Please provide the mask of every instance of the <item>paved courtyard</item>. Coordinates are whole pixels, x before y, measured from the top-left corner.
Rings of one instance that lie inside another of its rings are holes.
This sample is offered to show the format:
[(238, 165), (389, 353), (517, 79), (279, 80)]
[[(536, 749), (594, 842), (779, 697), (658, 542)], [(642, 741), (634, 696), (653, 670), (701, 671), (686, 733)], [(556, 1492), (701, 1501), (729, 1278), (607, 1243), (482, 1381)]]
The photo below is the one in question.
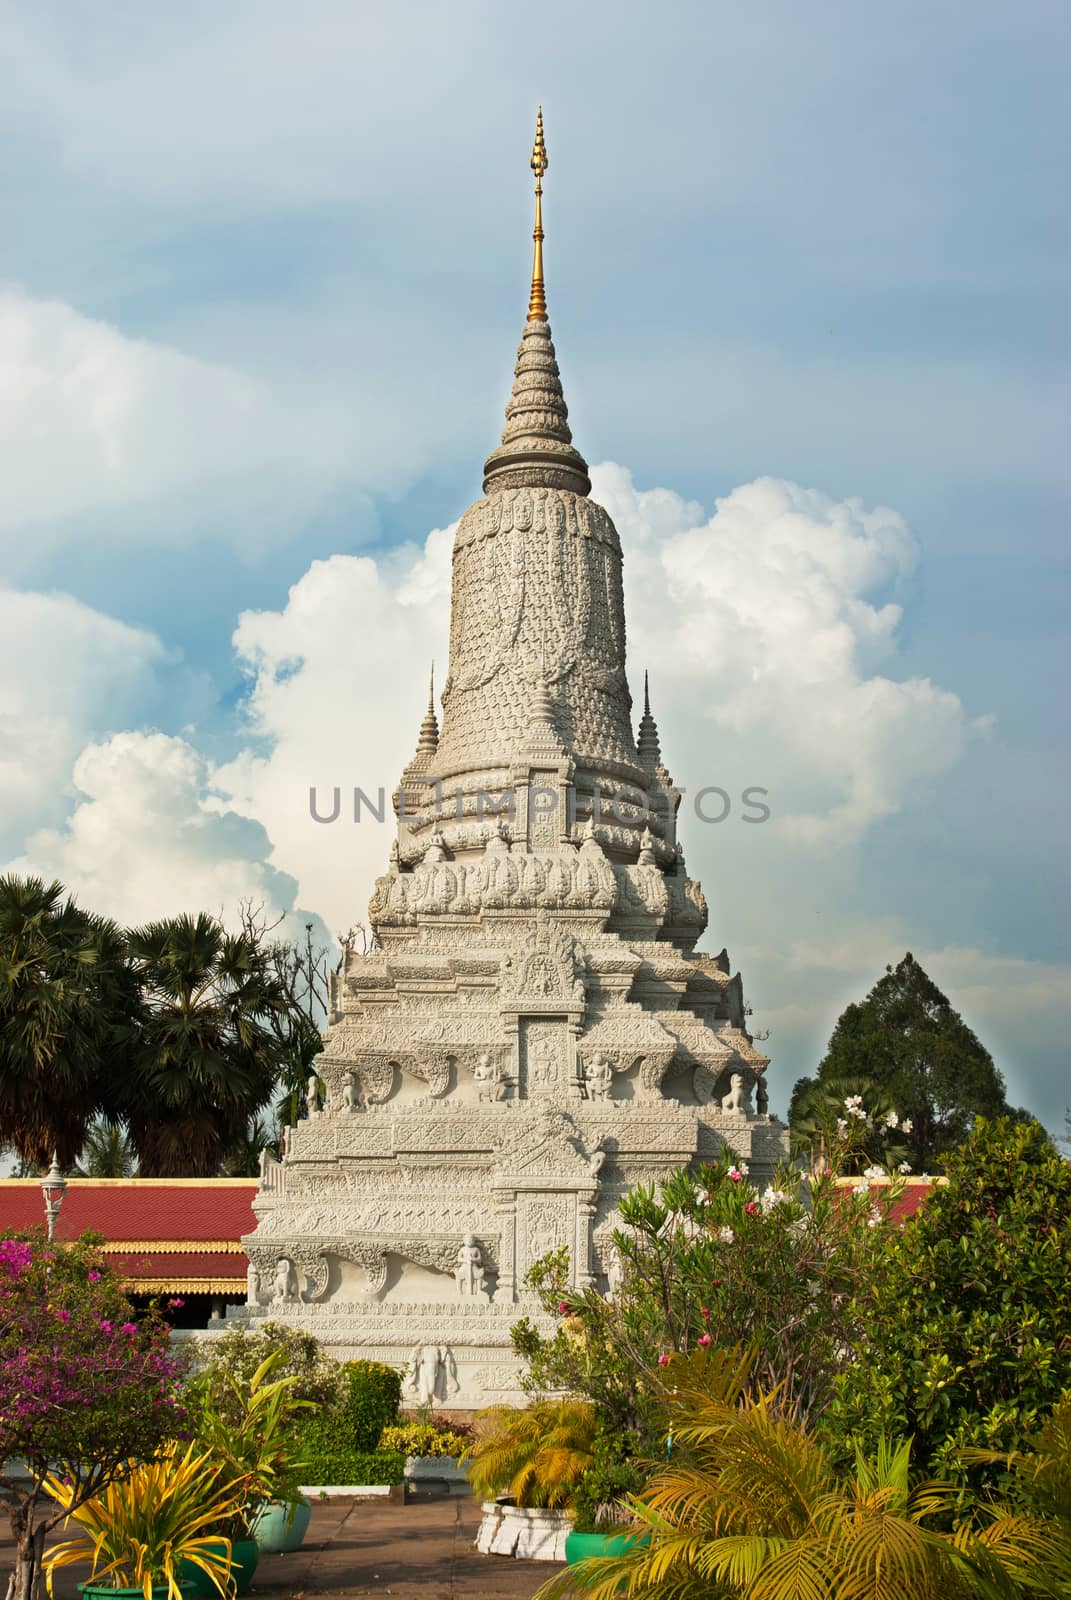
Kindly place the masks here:
[[(339, 1499), (315, 1504), (305, 1544), (297, 1553), (262, 1557), (253, 1581), (252, 1596), (294, 1597), (317, 1594), (386, 1597), (405, 1600), (530, 1600), (540, 1585), (557, 1569), (557, 1564), (478, 1555), (472, 1548), (480, 1515), (478, 1504), (467, 1498), (421, 1500), (405, 1505), (382, 1500)], [(56, 1573), (55, 1600), (77, 1600), (77, 1585), (89, 1575), (75, 1566)], [(0, 1541), (0, 1575), (10, 1572), (13, 1552), (5, 1518)]]

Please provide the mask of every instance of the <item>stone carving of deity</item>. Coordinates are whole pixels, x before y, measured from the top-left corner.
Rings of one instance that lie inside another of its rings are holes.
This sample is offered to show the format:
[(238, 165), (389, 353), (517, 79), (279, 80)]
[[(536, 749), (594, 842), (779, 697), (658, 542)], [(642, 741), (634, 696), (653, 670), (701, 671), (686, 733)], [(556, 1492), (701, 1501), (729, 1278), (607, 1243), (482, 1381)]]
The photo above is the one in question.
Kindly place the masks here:
[(607, 1287), (606, 1299), (610, 1301), (614, 1300), (621, 1286), (623, 1279), (623, 1269), (620, 1255), (616, 1248), (611, 1246), (608, 1254), (606, 1267)]
[(739, 1072), (731, 1074), (729, 1090), (722, 1102), (722, 1110), (730, 1114), (750, 1117), (752, 1113), (750, 1098), (751, 1090), (743, 1075)]
[(446, 1345), (413, 1346), (410, 1358), (411, 1371), (404, 1388), (423, 1406), (430, 1406), (436, 1401), (444, 1401), (452, 1394), (458, 1392), (460, 1385), (457, 1378), (456, 1364), (450, 1347)]
[(306, 1091), (306, 1101), (309, 1118), (315, 1118), (319, 1111), (319, 1083), (317, 1074), (313, 1073), (308, 1076)]
[(557, 1052), (549, 1039), (539, 1039), (534, 1041), (530, 1047), (531, 1071), (531, 1081), (533, 1088), (546, 1089), (556, 1086), (558, 1065)]
[(485, 1284), (486, 1273), (482, 1261), (482, 1253), (473, 1234), (467, 1233), (458, 1251), (455, 1278), (459, 1294), (463, 1298), (487, 1299)]
[(500, 1064), (493, 1060), (490, 1054), (484, 1053), (478, 1057), (473, 1070), (473, 1076), (477, 1086), (479, 1101), (503, 1101), (506, 1096), (507, 1084), (505, 1074)]
[(247, 1268), (247, 1305), (257, 1307), (260, 1303), (260, 1276), (256, 1267), (251, 1263)]
[(611, 1064), (607, 1058), (601, 1055), (595, 1057), (585, 1072), (585, 1083), (590, 1100), (607, 1101), (611, 1095), (613, 1074)]
[(768, 1090), (764, 1076), (759, 1075), (756, 1082), (756, 1099), (759, 1116), (767, 1116), (769, 1103)]
[(300, 1300), (293, 1263), (288, 1257), (280, 1257), (276, 1266), (271, 1299), (271, 1304), (297, 1304)]
[(610, 1154), (606, 1146), (606, 1141), (600, 1140), (596, 1145), (589, 1162), (589, 1171), (591, 1179), (597, 1184), (602, 1170)]

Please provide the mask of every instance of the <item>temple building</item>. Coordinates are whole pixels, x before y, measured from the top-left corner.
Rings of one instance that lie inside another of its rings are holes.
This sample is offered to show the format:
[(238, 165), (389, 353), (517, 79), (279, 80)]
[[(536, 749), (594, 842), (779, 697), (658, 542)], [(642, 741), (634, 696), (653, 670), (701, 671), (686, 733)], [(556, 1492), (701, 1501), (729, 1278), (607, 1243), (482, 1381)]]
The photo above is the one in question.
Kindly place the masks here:
[(508, 1330), (522, 1312), (539, 1315), (527, 1273), (546, 1252), (567, 1246), (573, 1282), (613, 1292), (615, 1207), (627, 1188), (716, 1155), (725, 1143), (761, 1177), (787, 1152), (786, 1129), (767, 1113), (766, 1060), (748, 1036), (741, 982), (726, 957), (695, 950), (708, 922), (702, 887), (687, 874), (674, 793), (648, 698), (636, 729), (626, 671), (621, 541), (610, 517), (591, 497), (587, 464), (573, 442), (545, 301), (541, 185), (548, 163), (540, 115), (532, 158), (536, 205), (532, 286), (501, 442), (485, 462), (482, 497), (460, 519), (453, 550), (450, 656), (438, 720), (433, 697), (394, 797), (398, 831), (368, 908), (375, 948), (343, 954), (306, 1117), (287, 1132), (282, 1161), (265, 1157), (253, 1231), (242, 1240), (250, 1261), (247, 1318), (278, 1317), (314, 1331), (333, 1351), (407, 1364), (410, 1398), (465, 1406), (517, 1396), (518, 1367)]

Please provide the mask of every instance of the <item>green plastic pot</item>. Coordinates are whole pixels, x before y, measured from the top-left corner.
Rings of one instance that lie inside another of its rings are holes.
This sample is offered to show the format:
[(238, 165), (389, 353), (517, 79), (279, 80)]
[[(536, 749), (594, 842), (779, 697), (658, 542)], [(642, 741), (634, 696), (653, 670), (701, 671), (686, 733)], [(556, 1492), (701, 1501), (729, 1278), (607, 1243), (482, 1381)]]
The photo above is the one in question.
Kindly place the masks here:
[[(243, 1596), (248, 1594), (261, 1551), (256, 1541), (251, 1539), (233, 1541), (231, 1551), (232, 1573), (236, 1586), (236, 1596)], [(188, 1594), (190, 1600), (221, 1600), (220, 1594), (208, 1574), (184, 1559), (179, 1562), (178, 1579), (185, 1594), (187, 1582), (191, 1585)]]
[[(120, 1600), (122, 1596), (132, 1600), (139, 1596), (144, 1600), (144, 1589), (140, 1586), (115, 1588), (103, 1583), (88, 1582), (77, 1586), (84, 1600)], [(152, 1591), (153, 1600), (165, 1600), (169, 1593), (168, 1584), (153, 1584)], [(192, 1584), (179, 1577), (178, 1583), (183, 1595), (188, 1600), (192, 1600)]]
[(650, 1535), (625, 1531), (616, 1533), (581, 1532), (574, 1529), (567, 1534), (565, 1545), (565, 1560), (571, 1565), (592, 1557), (603, 1557), (623, 1554), (635, 1544), (647, 1544)]
[(300, 1548), (308, 1528), (311, 1516), (311, 1504), (307, 1499), (301, 1498), (295, 1502), (277, 1501), (266, 1501), (250, 1521), (251, 1531), (262, 1553), (281, 1553), (294, 1551)]

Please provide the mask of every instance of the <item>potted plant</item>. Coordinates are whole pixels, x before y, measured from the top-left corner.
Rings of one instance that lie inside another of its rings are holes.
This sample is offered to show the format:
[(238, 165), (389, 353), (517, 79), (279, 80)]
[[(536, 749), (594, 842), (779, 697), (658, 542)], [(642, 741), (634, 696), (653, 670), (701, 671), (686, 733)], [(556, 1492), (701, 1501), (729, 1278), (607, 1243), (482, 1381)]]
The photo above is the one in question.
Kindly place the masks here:
[[(232, 1540), (238, 1596), (248, 1591), (260, 1552), (254, 1529), (264, 1504), (279, 1501), (289, 1506), (300, 1499), (299, 1486), (306, 1461), (294, 1427), (298, 1412), (312, 1408), (312, 1402), (294, 1397), (295, 1376), (272, 1378), (281, 1358), (275, 1353), (262, 1360), (246, 1386), (231, 1374), (223, 1374), (222, 1392), (201, 1375), (189, 1386), (197, 1441), (243, 1488), (241, 1504), (215, 1532)], [(207, 1595), (204, 1578), (192, 1571), (188, 1574), (195, 1584), (191, 1600)]]
[(586, 1401), (568, 1397), (556, 1400), (540, 1399), (525, 1409), (498, 1405), (480, 1414), (478, 1436), (460, 1458), (467, 1463), (473, 1492), (484, 1501), (484, 1517), (476, 1547), (483, 1552), (546, 1560), (562, 1560), (574, 1491), (593, 1462), (597, 1422), (595, 1408)]
[(623, 1441), (600, 1432), (595, 1441), (592, 1463), (573, 1491), (574, 1525), (567, 1534), (564, 1547), (565, 1560), (571, 1565), (590, 1557), (621, 1554), (637, 1539), (646, 1540), (646, 1534), (636, 1526), (635, 1516), (624, 1502), (643, 1487), (643, 1476), (622, 1451)]
[(231, 1543), (216, 1532), (219, 1525), (237, 1514), (245, 1496), (244, 1483), (228, 1475), (216, 1458), (191, 1443), (182, 1451), (173, 1441), (150, 1461), (137, 1463), (123, 1476), (111, 1482), (98, 1496), (76, 1505), (74, 1483), (51, 1475), (44, 1484), (53, 1499), (68, 1510), (66, 1525), (77, 1524), (79, 1535), (51, 1549), (44, 1562), (50, 1596), (57, 1568), (90, 1560), (91, 1577), (81, 1590), (86, 1599), (116, 1600), (117, 1595), (143, 1596), (145, 1600), (178, 1600), (193, 1588), (185, 1573), (198, 1573), (210, 1594), (229, 1598), (235, 1591)]

